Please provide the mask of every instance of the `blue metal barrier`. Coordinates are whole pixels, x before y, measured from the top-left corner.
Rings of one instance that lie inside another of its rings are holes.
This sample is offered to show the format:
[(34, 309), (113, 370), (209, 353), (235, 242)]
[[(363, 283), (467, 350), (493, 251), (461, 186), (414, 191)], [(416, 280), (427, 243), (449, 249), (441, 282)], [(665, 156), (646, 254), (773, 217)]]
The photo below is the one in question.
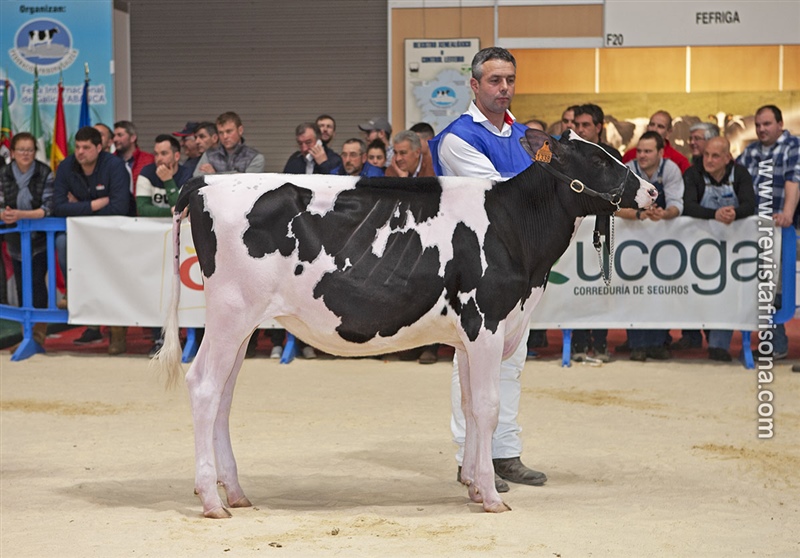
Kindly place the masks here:
[[(68, 311), (56, 308), (56, 265), (55, 234), (66, 230), (66, 219), (50, 217), (42, 219), (20, 220), (14, 226), (0, 230), (0, 234), (19, 233), (21, 238), (21, 254), (28, 257), (22, 257), (22, 295), (21, 306), (0, 305), (0, 312), (3, 318), (19, 322), (23, 330), (23, 340), (10, 359), (13, 361), (19, 361), (38, 353), (44, 353), (45, 349), (33, 340), (33, 323), (68, 323)], [(48, 281), (48, 308), (33, 308), (33, 302), (31, 248), (31, 233), (41, 231), (46, 232)]]

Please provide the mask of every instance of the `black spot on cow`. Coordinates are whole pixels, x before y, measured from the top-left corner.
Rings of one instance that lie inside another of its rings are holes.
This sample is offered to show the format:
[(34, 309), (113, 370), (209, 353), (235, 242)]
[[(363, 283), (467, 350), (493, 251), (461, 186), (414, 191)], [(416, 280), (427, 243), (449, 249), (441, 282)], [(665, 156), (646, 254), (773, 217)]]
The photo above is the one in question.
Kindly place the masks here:
[(298, 264), (295, 268), (294, 271), (294, 275), (297, 276), (301, 275), (303, 271), (304, 268), (302, 264)]
[(463, 223), (458, 223), (453, 233), (452, 243), (454, 252), (451, 261), (446, 264), (444, 284), (446, 292), (446, 298), (458, 316), (462, 310), (459, 294), (469, 292), (477, 288), (482, 274), (481, 249), (477, 234)]
[(216, 236), (213, 231), (213, 219), (205, 205), (205, 198), (200, 194), (196, 194), (196, 202), (190, 204), (190, 214), (192, 235), (195, 240), (195, 247), (200, 267), (203, 274), (206, 278), (210, 278), (214, 274), (216, 265), (215, 260), (217, 249), (217, 241)]
[(312, 194), (310, 190), (287, 183), (277, 188), (265, 193), (259, 197), (246, 217), (249, 225), (248, 229), (244, 232), (242, 240), (246, 247), (250, 256), (254, 258), (261, 258), (267, 255), (277, 252), (286, 257), (292, 254), (296, 247), (296, 239), (289, 235), (290, 227), (294, 219), (306, 209), (311, 200)]
[[(439, 251), (434, 247), (423, 248), (418, 234), (414, 231), (391, 233), (384, 252), (380, 257), (369, 251), (362, 253), (349, 267), (326, 274), (317, 285), (313, 293), (315, 298), (321, 298), (329, 309), (341, 318), (341, 323), (337, 329), (341, 337), (354, 343), (364, 343), (378, 335), (386, 337), (396, 334), (401, 328), (415, 323), (435, 305), (442, 287), (441, 279), (438, 275)], [(365, 311), (366, 307), (375, 311)]]
[(462, 308), (460, 317), (461, 325), (470, 341), (475, 341), (477, 338), (482, 328), (483, 320), (475, 302), (474, 299), (470, 299)]

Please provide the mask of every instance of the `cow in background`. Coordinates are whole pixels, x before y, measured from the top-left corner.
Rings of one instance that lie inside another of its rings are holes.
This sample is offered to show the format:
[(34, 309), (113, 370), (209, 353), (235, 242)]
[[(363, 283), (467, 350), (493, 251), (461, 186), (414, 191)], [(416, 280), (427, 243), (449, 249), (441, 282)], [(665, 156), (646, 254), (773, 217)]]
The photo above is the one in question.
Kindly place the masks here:
[(367, 178), (325, 175), (208, 175), (186, 183), (176, 204), (173, 228), (174, 265), (173, 296), (165, 329), (165, 344), (153, 362), (168, 372), (170, 384), (178, 381), (181, 373), (178, 331), (180, 223), (183, 211), (188, 207), (195, 246), (205, 284), (206, 334), (186, 377), (191, 403), (195, 434), (196, 464), (195, 488), (207, 518), (231, 517), (216, 488), (224, 487), (230, 508), (251, 506), (240, 485), (231, 443), (228, 420), (234, 388), (250, 336), (262, 321), (274, 320), (309, 344), (336, 355), (351, 356), (384, 354), (436, 342), (450, 344), (458, 353), (464, 413), (468, 420), (462, 477), (472, 500), (491, 513), (509, 510), (495, 489), (490, 440), (498, 419), (500, 364), (528, 333), (531, 313), (544, 291), (551, 266), (565, 252), (582, 217), (589, 215), (610, 215), (620, 208), (648, 208), (658, 192), (599, 147), (571, 133), (557, 141), (541, 131), (528, 129), (522, 145), (538, 162), (507, 182), (465, 178)]

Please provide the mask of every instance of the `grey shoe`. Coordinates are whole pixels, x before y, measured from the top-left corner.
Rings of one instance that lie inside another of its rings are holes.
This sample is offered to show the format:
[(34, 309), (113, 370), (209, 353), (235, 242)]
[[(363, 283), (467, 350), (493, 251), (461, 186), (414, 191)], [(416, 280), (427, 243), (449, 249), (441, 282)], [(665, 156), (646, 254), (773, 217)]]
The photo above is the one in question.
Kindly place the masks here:
[[(507, 493), (510, 489), (509, 485), (501, 478), (495, 473), (494, 477), (495, 483), (495, 487), (498, 493)], [(461, 471), (462, 467), (459, 465), (457, 472), (457, 481), (461, 484)]]
[(544, 473), (530, 469), (522, 463), (520, 457), (514, 457), (512, 458), (499, 458), (493, 459), (494, 468), (497, 475), (506, 480), (511, 482), (536, 486), (541, 486), (548, 480)]

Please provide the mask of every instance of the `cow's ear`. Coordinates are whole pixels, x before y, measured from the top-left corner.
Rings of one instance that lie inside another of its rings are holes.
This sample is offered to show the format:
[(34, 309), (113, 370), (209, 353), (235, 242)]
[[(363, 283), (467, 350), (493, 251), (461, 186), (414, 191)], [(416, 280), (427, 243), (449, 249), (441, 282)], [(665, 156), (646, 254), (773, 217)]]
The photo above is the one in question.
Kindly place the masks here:
[(533, 129), (528, 129), (525, 134), (525, 138), (521, 138), (521, 144), (534, 161), (549, 163), (552, 157), (558, 159), (561, 148), (552, 136), (539, 130)]

